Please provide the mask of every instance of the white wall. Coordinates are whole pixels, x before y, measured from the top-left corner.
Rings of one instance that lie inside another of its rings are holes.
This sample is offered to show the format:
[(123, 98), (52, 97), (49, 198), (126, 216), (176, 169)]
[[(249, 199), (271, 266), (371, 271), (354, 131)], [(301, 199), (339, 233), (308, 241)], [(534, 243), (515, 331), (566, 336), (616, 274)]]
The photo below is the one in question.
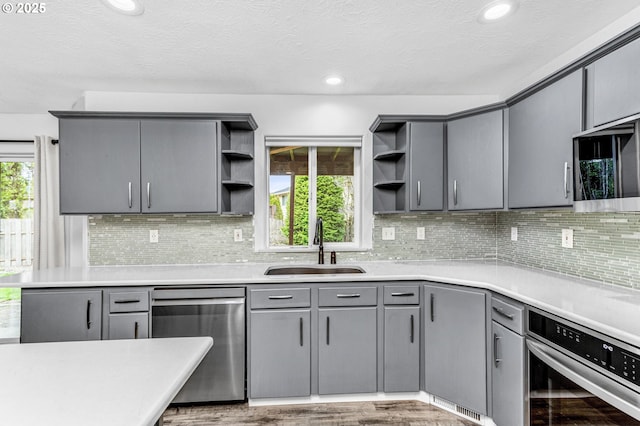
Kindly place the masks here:
[(58, 138), (58, 123), (56, 118), (49, 114), (0, 114), (0, 140), (33, 140), (35, 135), (46, 135), (54, 138)]
[[(368, 129), (379, 114), (447, 114), (498, 102), (497, 96), (375, 96), (305, 95), (234, 95), (85, 92), (83, 101), (85, 109), (91, 111), (142, 111), (252, 113), (259, 127), (255, 134), (256, 148), (256, 176), (266, 176), (266, 164), (264, 142), (264, 136), (363, 136), (363, 211), (361, 235), (364, 246), (370, 246), (373, 223), (371, 191), (371, 158), (371, 135)], [(267, 211), (267, 179), (256, 179), (255, 230), (255, 246), (258, 250), (267, 248), (263, 236), (267, 235), (268, 217), (259, 213)]]

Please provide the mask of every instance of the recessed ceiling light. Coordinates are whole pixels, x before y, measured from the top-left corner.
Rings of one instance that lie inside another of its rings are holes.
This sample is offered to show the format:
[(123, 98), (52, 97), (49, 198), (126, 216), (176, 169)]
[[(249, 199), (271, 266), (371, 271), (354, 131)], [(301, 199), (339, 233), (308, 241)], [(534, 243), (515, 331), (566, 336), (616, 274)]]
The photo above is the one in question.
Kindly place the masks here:
[(517, 8), (517, 2), (513, 0), (497, 0), (499, 1), (494, 1), (486, 5), (482, 10), (478, 19), (482, 22), (493, 22), (514, 13)]
[(343, 83), (343, 79), (339, 76), (330, 76), (325, 79), (326, 84), (334, 86), (339, 85)]
[(141, 0), (102, 0), (103, 3), (113, 10), (123, 14), (132, 15), (138, 15), (143, 13), (144, 7)]

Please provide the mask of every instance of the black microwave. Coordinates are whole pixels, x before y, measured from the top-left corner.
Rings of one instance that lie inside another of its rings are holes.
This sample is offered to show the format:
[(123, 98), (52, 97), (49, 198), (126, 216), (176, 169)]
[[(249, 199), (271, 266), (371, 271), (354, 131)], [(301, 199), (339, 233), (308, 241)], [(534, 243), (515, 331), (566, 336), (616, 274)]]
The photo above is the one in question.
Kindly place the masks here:
[(620, 121), (583, 132), (573, 138), (574, 149), (574, 210), (578, 212), (640, 211), (640, 114)]

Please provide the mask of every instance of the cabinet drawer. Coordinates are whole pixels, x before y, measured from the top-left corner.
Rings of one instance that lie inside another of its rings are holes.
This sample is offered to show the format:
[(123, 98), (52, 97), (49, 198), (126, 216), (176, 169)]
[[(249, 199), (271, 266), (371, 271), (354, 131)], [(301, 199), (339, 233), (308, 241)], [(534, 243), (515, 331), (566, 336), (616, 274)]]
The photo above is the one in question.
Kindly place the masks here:
[(492, 299), (492, 305), (491, 312), (492, 320), (521, 335), (524, 334), (523, 324), (524, 306), (512, 301), (508, 301), (494, 297)]
[(290, 289), (255, 289), (250, 291), (250, 308), (253, 309), (290, 308), (299, 307), (310, 307), (310, 288), (292, 288)]
[(352, 306), (372, 306), (377, 304), (377, 287), (352, 287), (347, 287), (319, 288), (319, 307)]
[(149, 297), (148, 292), (144, 291), (138, 292), (115, 292), (109, 294), (109, 313), (130, 312), (144, 312), (149, 310)]
[(384, 305), (419, 305), (419, 286), (384, 286)]

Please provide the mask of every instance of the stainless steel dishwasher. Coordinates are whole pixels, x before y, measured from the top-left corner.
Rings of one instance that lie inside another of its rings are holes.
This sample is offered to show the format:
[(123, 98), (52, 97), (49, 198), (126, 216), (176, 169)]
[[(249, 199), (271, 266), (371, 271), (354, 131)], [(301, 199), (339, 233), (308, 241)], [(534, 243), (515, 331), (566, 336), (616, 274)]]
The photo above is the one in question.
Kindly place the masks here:
[(152, 338), (173, 337), (212, 336), (214, 345), (173, 401), (175, 403), (207, 402), (214, 401), (245, 401), (245, 288), (177, 287), (157, 289), (152, 292)]

